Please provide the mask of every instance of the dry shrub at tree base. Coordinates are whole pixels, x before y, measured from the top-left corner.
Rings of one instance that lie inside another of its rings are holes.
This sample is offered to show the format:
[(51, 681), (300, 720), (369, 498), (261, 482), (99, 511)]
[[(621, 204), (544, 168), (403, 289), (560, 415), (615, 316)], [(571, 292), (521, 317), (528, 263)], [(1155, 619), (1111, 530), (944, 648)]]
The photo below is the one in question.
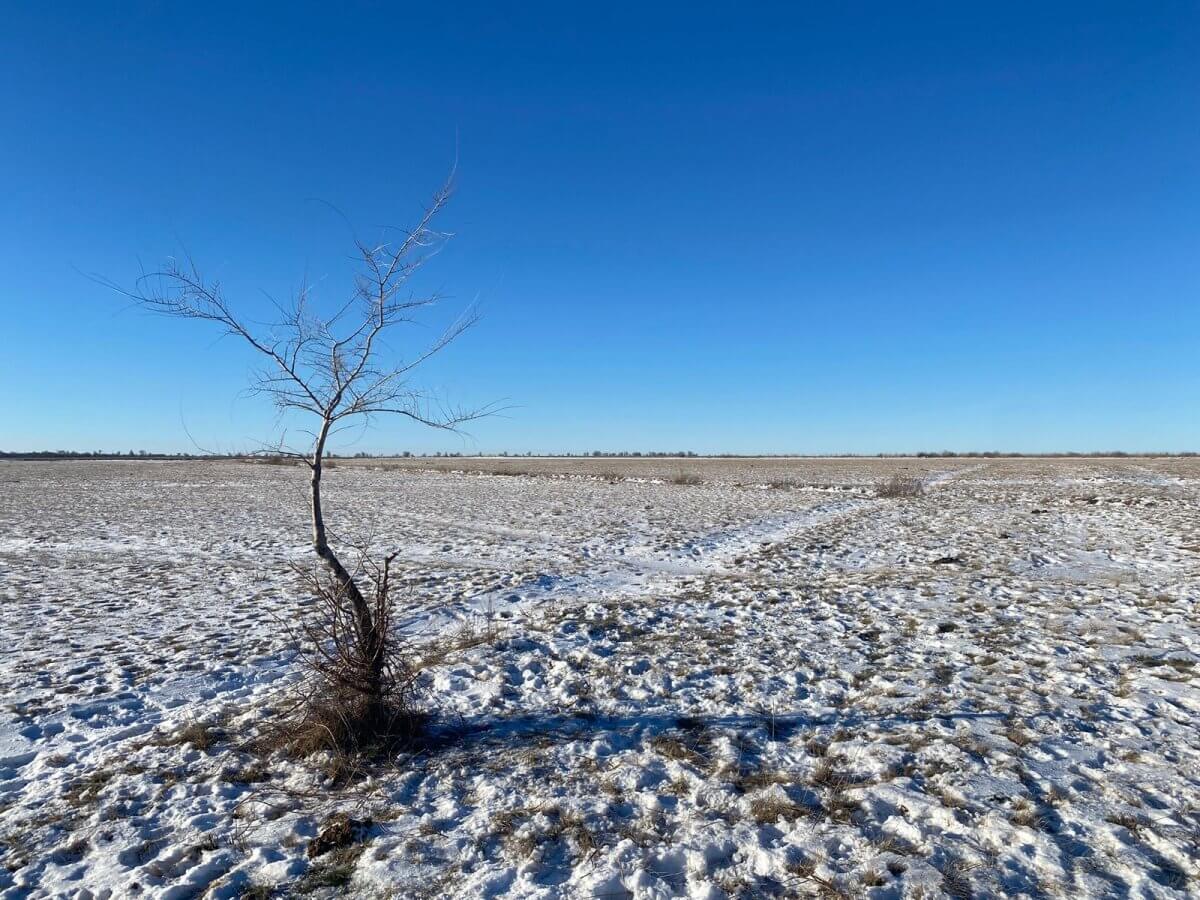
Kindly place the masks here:
[(319, 569), (300, 571), (316, 600), (316, 610), (301, 624), (301, 657), (306, 676), (291, 714), (272, 724), (256, 745), (262, 751), (281, 749), (292, 757), (306, 757), (323, 752), (339, 759), (362, 759), (418, 745), (432, 716), (419, 706), (417, 657), (394, 632), (392, 625), (394, 606), (390, 570), (395, 553), (377, 564), (363, 551), (354, 578), (369, 584), (367, 616), (334, 575)]

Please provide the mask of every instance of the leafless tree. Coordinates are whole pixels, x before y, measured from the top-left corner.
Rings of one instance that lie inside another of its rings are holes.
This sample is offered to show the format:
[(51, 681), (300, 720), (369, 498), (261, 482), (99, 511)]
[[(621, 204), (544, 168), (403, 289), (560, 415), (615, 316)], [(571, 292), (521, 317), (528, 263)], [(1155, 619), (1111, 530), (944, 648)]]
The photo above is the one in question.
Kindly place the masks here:
[(327, 601), (327, 622), (311, 635), (335, 639), (335, 652), (351, 660), (355, 669), (353, 682), (364, 695), (364, 715), (373, 722), (380, 714), (388, 673), (388, 558), (381, 566), (348, 568), (330, 542), (322, 502), (322, 473), (330, 438), (343, 429), (391, 413), (436, 429), (451, 430), (496, 410), (447, 407), (409, 383), (413, 370), (445, 348), (478, 320), (473, 309), (457, 319), (435, 340), (405, 359), (386, 359), (385, 338), (395, 327), (413, 323), (415, 312), (438, 301), (438, 295), (413, 295), (409, 289), (410, 279), (451, 235), (433, 230), (433, 222), (451, 197), (449, 181), (433, 198), (415, 227), (375, 244), (355, 239), (357, 271), (351, 296), (327, 314), (319, 313), (305, 284), (286, 305), (272, 301), (279, 315), (274, 323), (258, 327), (235, 311), (218, 280), (207, 278), (192, 259), (170, 259), (161, 270), (143, 273), (131, 290), (105, 282), (145, 309), (170, 317), (206, 321), (250, 346), (262, 362), (252, 379), (251, 392), (271, 397), (281, 416), (301, 415), (313, 424), (303, 432), (311, 442), (300, 448), (280, 442), (263, 451), (303, 461), (309, 472), (312, 547), (333, 582), (321, 596)]

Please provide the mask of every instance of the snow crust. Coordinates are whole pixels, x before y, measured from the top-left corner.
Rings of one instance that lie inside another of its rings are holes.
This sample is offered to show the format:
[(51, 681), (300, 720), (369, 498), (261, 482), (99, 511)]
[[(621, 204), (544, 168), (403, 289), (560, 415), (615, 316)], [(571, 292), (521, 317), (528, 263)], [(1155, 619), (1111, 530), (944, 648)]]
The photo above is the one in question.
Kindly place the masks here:
[[(1200, 463), (1189, 460), (690, 461), (528, 465), (530, 474), (422, 471), (421, 465), (341, 464), (328, 475), (333, 530), (401, 550), (407, 637), (444, 649), (425, 681), (440, 740), (334, 789), (319, 759), (305, 763), (251, 753), (244, 740), (275, 713), (296, 673), (295, 648), (280, 621), (294, 621), (306, 603), (288, 564), (306, 561), (303, 474), (296, 469), (234, 463), (0, 463), (0, 897), (153, 898), (266, 896), (535, 897), (1177, 897), (1200, 896), (1200, 639)], [(335, 857), (307, 858), (306, 845), (334, 810), (372, 819), (365, 843)], [(872, 486), (899, 470), (928, 479), (924, 498), (877, 499)], [(670, 483), (681, 466), (704, 479), (698, 486)]]

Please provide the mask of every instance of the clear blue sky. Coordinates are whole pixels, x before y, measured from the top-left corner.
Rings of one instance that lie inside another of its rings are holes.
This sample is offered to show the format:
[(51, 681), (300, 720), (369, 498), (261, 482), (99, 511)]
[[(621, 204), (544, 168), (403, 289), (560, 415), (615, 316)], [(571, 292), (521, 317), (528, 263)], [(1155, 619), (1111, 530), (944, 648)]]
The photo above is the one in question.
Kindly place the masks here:
[(0, 448), (191, 449), (182, 424), (206, 447), (245, 447), (272, 422), (261, 401), (240, 396), (251, 357), (207, 328), (132, 311), (80, 272), (126, 281), (185, 244), (249, 315), (265, 314), (263, 291), (285, 295), (307, 272), (328, 302), (345, 296), (349, 234), (332, 203), (362, 230), (409, 221), (458, 155), (458, 194), (443, 223), (458, 236), (430, 268), (427, 283), (453, 295), (425, 334), (467, 302), (478, 300), (486, 319), (426, 371), (424, 382), (464, 404), (504, 398), (517, 407), (461, 441), (395, 421), (340, 449), (560, 450), (686, 448), (699, 451), (864, 452), (934, 449), (1200, 449), (1200, 6), (1194, 3), (694, 4), (128, 4), (4, 3), (0, 43), (0, 305), (3, 333)]

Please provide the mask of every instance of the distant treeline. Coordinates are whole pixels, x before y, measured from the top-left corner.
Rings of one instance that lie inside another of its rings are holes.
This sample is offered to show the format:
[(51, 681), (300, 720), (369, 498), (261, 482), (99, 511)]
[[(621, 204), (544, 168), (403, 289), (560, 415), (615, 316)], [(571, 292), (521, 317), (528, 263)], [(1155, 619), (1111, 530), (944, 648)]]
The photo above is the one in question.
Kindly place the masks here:
[(236, 454), (222, 455), (210, 454), (164, 453), (142, 450), (122, 452), (92, 451), (43, 450), (41, 451), (0, 451), (0, 459), (100, 459), (104, 460), (153, 459), (163, 460), (204, 459), (225, 459), (238, 458)]
[[(1125, 457), (1136, 458), (1177, 457), (1193, 457), (1200, 456), (1197, 451), (1168, 452), (1132, 452), (1114, 450), (1083, 452), (1074, 451), (1031, 453), (988, 451), (976, 452), (959, 452), (951, 451), (929, 452), (919, 452), (914, 455), (919, 458), (1095, 458)], [(903, 454), (877, 454), (881, 457), (903, 456)]]
[[(454, 458), (500, 457), (505, 458), (597, 458), (601, 459), (640, 458), (791, 459), (837, 458), (842, 459), (935, 458), (990, 459), (1015, 458), (1170, 458), (1200, 456), (1196, 451), (1168, 452), (1133, 452), (1117, 450), (1084, 452), (1071, 451), (1031, 453), (996, 451), (922, 451), (914, 453), (888, 453), (866, 454), (843, 453), (807, 454), (737, 454), (729, 453), (699, 454), (693, 451), (595, 451), (580, 453), (481, 453), (444, 452), (418, 453), (407, 451), (384, 453), (325, 454), (330, 459)], [(0, 451), (0, 459), (41, 460), (70, 459), (119, 460), (211, 460), (266, 459), (271, 454), (213, 454), (165, 453), (143, 450), (131, 450), (123, 452), (91, 451), (44, 450), (26, 452)]]

